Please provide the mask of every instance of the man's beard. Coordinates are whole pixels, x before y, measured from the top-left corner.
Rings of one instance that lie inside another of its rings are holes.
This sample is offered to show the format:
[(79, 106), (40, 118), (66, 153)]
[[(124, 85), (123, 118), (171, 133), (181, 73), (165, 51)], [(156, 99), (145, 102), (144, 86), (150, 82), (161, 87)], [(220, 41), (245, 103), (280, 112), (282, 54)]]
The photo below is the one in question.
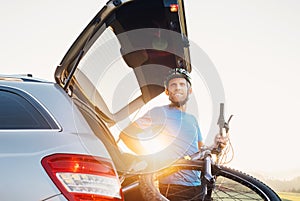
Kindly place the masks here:
[(184, 100), (180, 101), (173, 101), (170, 97), (169, 95), (169, 100), (171, 101), (171, 105), (176, 107), (180, 107), (186, 104), (189, 99), (189, 98), (188, 94), (187, 96)]

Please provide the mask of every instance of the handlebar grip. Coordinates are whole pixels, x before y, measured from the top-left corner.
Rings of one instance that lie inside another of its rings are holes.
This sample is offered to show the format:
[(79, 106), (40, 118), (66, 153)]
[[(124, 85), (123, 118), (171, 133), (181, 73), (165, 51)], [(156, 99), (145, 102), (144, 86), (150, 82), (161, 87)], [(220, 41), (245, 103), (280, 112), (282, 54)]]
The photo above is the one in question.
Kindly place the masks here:
[(217, 124), (218, 126), (219, 124), (219, 133), (222, 134), (222, 129), (223, 129), (225, 125), (224, 112), (224, 103), (220, 103), (220, 111), (219, 118)]

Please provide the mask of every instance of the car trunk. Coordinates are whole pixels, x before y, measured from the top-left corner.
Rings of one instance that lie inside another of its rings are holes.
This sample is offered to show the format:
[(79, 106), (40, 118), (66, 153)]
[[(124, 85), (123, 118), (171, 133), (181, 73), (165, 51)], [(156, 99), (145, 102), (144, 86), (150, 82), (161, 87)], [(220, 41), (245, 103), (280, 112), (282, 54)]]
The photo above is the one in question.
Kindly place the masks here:
[(116, 143), (117, 137), (112, 134), (112, 129), (117, 123), (119, 128), (123, 128), (131, 122), (129, 116), (164, 91), (164, 79), (171, 68), (184, 68), (191, 72), (189, 51), (183, 1), (179, 0), (114, 0), (108, 2), (93, 19), (73, 44), (57, 68), (55, 74), (56, 81), (74, 100), (97, 136), (102, 140), (112, 157), (119, 171), (127, 171), (134, 161), (144, 160), (120, 153)]

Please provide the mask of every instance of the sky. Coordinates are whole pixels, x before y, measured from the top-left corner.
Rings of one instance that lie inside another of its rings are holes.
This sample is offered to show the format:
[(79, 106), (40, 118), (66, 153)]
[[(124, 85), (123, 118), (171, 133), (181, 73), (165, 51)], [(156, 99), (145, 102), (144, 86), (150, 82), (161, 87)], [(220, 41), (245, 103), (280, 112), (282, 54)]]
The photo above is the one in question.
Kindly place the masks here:
[(235, 0), (227, 1), (187, 1), (186, 8), (190, 39), (197, 43), (208, 55), (216, 67), (224, 86), (226, 99), (226, 110), (228, 115), (232, 113), (235, 115), (231, 123), (231, 135), (232, 143), (235, 148), (235, 159), (230, 165), (244, 170), (261, 170), (269, 173), (278, 172), (283, 172), (300, 169), (300, 164), (298, 147), (300, 138), (298, 129), (300, 108), (300, 93), (298, 87), (300, 83), (299, 69), (300, 59), (299, 55), (300, 51), (300, 18), (299, 14), (300, 2), (291, 0), (284, 1), (280, 0), (268, 0), (264, 1), (252, 0), (239, 1)]
[[(292, 177), (291, 173), (296, 170), (300, 171), (299, 148), (300, 134), (299, 130), (300, 98), (300, 93), (298, 89), (300, 85), (300, 55), (300, 2), (295, 0), (247, 0), (241, 1), (237, 0), (217, 1), (190, 0), (185, 2), (186, 16), (189, 38), (192, 42), (197, 44), (208, 56), (213, 63), (222, 81), (225, 92), (226, 101), (225, 106), (226, 116), (234, 115), (231, 124), (231, 139), (234, 149), (234, 160), (228, 165), (244, 171), (260, 171), (272, 176), (282, 173), (282, 177)], [(58, 1), (48, 0), (32, 0), (26, 1), (12, 0), (2, 2), (0, 9), (1, 16), (0, 23), (0, 56), (0, 74), (25, 74), (30, 73), (37, 77), (54, 81), (54, 71), (73, 42), (106, 1), (100, 0), (91, 0), (87, 1), (71, 0)], [(204, 131), (208, 129), (207, 121), (199, 122)]]

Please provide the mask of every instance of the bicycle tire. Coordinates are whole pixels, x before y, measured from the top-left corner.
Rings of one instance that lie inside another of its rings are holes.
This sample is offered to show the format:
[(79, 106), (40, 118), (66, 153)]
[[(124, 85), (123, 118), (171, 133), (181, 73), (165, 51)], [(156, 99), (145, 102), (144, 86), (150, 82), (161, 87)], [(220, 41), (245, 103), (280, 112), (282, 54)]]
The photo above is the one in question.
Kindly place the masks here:
[[(225, 200), (221, 197), (220, 193), (225, 184), (224, 181), (221, 181), (222, 178), (225, 178), (232, 182), (236, 182), (236, 184), (241, 184), (241, 186), (238, 185), (234, 186), (230, 186), (226, 182), (226, 191), (231, 191), (231, 194), (236, 194), (231, 198), (234, 200), (254, 200), (277, 201), (281, 201), (280, 197), (269, 187), (265, 184), (257, 179), (247, 174), (240, 171), (223, 166), (213, 166), (214, 173), (217, 177), (216, 185), (213, 196), (213, 200)], [(236, 187), (244, 186), (243, 190)], [(229, 198), (232, 195), (228, 195)], [(231, 185), (233, 184), (235, 183), (231, 183)]]
[[(208, 191), (211, 190), (211, 198), (207, 198), (204, 200), (216, 200), (220, 201), (239, 200), (248, 200), (281, 201), (280, 197), (269, 187), (265, 184), (257, 179), (247, 174), (237, 170), (224, 166), (212, 165), (212, 172), (216, 179), (216, 183), (213, 189), (208, 189)], [(178, 170), (191, 169), (196, 170), (203, 171), (203, 161), (196, 161), (198, 162), (182, 160), (172, 166)], [(203, 197), (200, 193), (198, 198), (194, 198), (195, 200)], [(182, 191), (177, 193), (183, 193)]]

